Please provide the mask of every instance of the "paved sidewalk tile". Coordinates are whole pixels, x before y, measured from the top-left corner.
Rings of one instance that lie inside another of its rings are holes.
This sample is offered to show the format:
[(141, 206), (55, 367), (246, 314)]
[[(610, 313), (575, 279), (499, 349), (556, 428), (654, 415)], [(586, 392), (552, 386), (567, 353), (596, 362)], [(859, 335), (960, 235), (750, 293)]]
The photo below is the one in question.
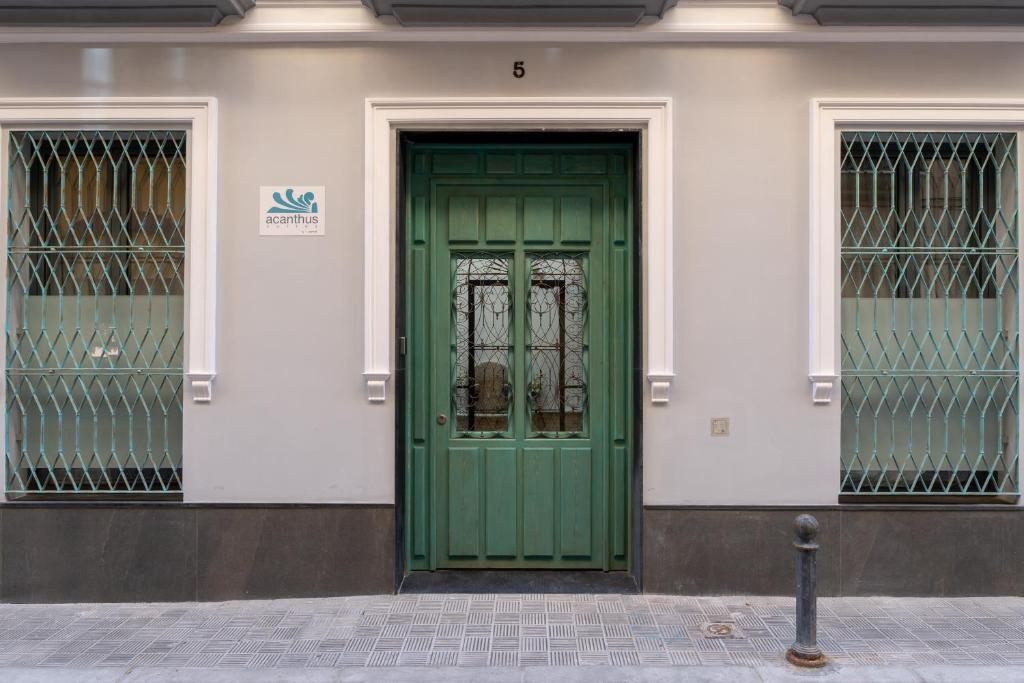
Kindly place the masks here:
[[(783, 656), (794, 635), (793, 598), (749, 597), (687, 597), (652, 595), (445, 595), (365, 596), (309, 600), (242, 601), (225, 603), (0, 605), (0, 668), (0, 680), (12, 680), (13, 672), (48, 671), (52, 680), (61, 680), (59, 671), (90, 671), (89, 680), (117, 680), (115, 673), (149, 671), (154, 680), (168, 680), (171, 671), (277, 671), (284, 681), (288, 671), (347, 670), (413, 670), (424, 667), (501, 671), (517, 671), (527, 681), (531, 671), (562, 667), (565, 680), (582, 680), (591, 672), (627, 667), (649, 671), (684, 668), (759, 672), (755, 681), (787, 670)], [(926, 669), (947, 680), (969, 681), (965, 671), (997, 671), (1008, 681), (1024, 664), (1024, 598), (901, 599), (891, 598), (830, 598), (819, 602), (819, 641), (834, 666), (830, 671), (888, 671), (893, 681)]]

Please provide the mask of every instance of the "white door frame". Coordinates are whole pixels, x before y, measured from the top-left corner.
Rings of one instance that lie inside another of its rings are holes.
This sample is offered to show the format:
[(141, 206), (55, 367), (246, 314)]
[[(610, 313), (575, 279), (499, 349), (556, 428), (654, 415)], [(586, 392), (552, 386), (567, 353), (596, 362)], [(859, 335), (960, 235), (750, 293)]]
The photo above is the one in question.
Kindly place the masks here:
[(369, 402), (384, 404), (394, 362), (391, 337), (396, 321), (392, 289), (396, 252), (398, 132), (414, 130), (452, 131), (632, 130), (641, 132), (641, 228), (643, 285), (643, 358), (652, 404), (667, 404), (674, 375), (672, 352), (673, 332), (672, 185), (672, 98), (582, 98), (425, 98), (367, 99), (365, 109), (364, 332), (364, 378)]

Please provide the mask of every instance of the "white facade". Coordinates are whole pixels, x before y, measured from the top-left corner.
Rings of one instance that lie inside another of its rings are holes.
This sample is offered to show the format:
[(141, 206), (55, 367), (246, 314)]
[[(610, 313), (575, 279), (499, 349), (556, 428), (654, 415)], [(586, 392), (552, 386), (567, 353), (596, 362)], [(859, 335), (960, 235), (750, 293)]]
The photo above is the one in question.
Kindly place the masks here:
[[(215, 98), (218, 131), (216, 185), (216, 376), (211, 402), (199, 404), (187, 391), (184, 409), (184, 498), (186, 502), (394, 503), (396, 393), (391, 379), (383, 402), (368, 402), (365, 378), (367, 169), (364, 164), (367, 100), (386, 98), (643, 98), (671, 101), (671, 297), (672, 382), (668, 403), (654, 404), (645, 385), (642, 429), (643, 505), (825, 505), (837, 502), (840, 465), (840, 405), (813, 403), (808, 386), (812, 101), (817, 98), (1012, 100), (1024, 96), (1024, 42), (853, 42), (781, 42), (779, 33), (766, 33), (773, 43), (702, 43), (662, 36), (665, 42), (590, 43), (550, 39), (519, 43), (342, 42), (205, 44), (160, 38), (160, 44), (34, 44), (24, 35), (0, 48), (0, 98)], [(259, 187), (288, 185), (325, 186), (331, 209), (325, 236), (269, 237), (259, 235)], [(729, 436), (710, 436), (712, 417), (729, 417)], [(514, 61), (525, 61), (526, 77), (512, 76)]]

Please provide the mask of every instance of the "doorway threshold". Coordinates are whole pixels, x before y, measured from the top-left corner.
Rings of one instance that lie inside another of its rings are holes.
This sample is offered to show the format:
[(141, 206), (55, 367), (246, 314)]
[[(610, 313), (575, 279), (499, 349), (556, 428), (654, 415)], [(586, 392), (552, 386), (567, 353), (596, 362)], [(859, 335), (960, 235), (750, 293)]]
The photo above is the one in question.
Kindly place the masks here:
[(534, 594), (557, 593), (584, 594), (640, 594), (635, 577), (625, 572), (546, 570), (438, 570), (434, 571), (415, 571), (405, 576), (398, 591), (401, 594), (462, 593), (511, 593)]

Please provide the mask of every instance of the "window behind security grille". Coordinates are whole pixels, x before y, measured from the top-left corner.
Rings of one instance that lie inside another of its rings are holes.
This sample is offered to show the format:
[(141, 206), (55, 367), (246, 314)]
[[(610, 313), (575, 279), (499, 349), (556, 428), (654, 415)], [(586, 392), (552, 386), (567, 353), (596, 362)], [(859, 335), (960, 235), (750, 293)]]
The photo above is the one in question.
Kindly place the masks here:
[(186, 197), (186, 131), (96, 130), (58, 131), (12, 131), (8, 141), (6, 384), (6, 469), (8, 494), (46, 493), (178, 493), (181, 489), (181, 463)]
[(1018, 492), (1018, 179), (1016, 134), (1006, 133), (845, 132), (841, 136), (842, 418), (842, 494), (1010, 494)]

